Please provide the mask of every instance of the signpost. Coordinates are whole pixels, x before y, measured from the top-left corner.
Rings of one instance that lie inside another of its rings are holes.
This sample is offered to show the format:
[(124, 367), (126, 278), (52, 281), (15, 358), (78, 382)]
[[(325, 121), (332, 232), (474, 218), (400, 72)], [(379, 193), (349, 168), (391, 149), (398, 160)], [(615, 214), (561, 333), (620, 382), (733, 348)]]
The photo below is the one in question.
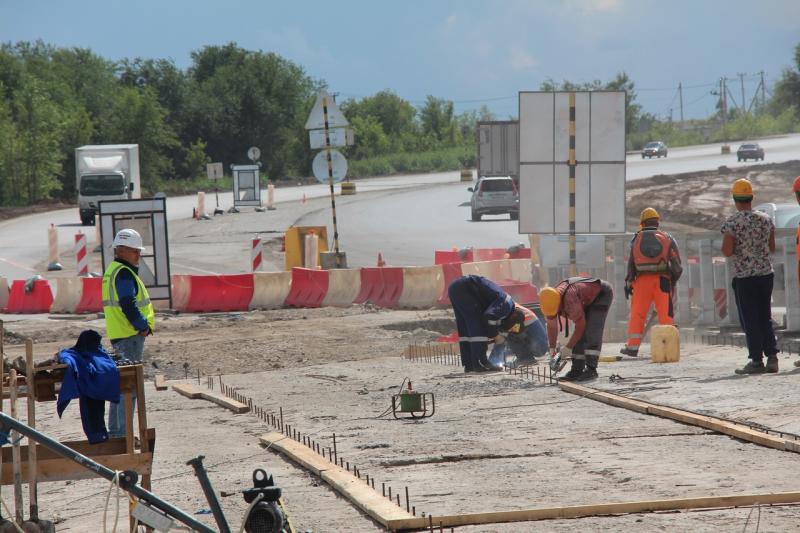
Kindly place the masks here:
[(621, 91), (568, 91), (564, 92), (519, 92), (520, 215), (519, 232), (541, 234), (568, 233), (571, 272), (574, 276), (577, 271), (576, 233), (625, 233), (625, 93)]
[(223, 210), (219, 207), (218, 186), (218, 180), (223, 177), (223, 164), (219, 162), (215, 163), (207, 163), (207, 174), (209, 179), (215, 182), (215, 187), (216, 207), (214, 211), (214, 215), (223, 214)]
[(345, 178), (347, 170), (346, 158), (339, 152), (332, 148), (352, 144), (352, 134), (347, 128), (349, 123), (327, 91), (321, 90), (304, 127), (309, 131), (310, 144), (312, 149), (319, 148), (324, 149), (314, 159), (312, 166), (316, 179), (322, 183), (329, 182), (332, 213), (334, 254), (336, 268), (344, 267), (339, 247), (337, 217), (336, 212), (334, 183), (341, 181)]

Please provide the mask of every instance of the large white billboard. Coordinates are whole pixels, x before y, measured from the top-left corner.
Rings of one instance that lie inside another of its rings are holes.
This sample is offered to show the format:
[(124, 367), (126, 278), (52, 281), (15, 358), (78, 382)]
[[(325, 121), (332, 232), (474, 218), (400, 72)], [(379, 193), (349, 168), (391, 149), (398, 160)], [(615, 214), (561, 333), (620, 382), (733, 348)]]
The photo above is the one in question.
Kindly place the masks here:
[[(625, 93), (621, 91), (577, 91), (575, 95), (575, 224), (575, 233), (623, 233), (625, 229)], [(519, 233), (566, 233), (570, 231), (569, 157), (570, 141), (570, 92), (519, 92), (520, 218)]]

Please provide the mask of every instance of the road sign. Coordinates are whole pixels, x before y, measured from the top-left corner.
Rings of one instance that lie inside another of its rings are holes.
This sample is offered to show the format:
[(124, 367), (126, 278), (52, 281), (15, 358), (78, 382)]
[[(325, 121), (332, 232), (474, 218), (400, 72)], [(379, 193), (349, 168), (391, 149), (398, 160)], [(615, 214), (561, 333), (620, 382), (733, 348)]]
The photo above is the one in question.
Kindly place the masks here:
[(209, 179), (214, 180), (219, 179), (223, 177), (223, 164), (219, 162), (215, 163), (211, 163), (207, 164), (207, 174)]
[[(329, 147), (342, 147), (352, 145), (354, 140), (352, 130), (348, 128), (341, 127), (328, 129)], [(311, 149), (322, 149), (326, 148), (326, 137), (324, 129), (317, 129), (313, 130), (309, 130), (310, 145)]]
[(233, 181), (234, 207), (243, 206), (261, 206), (260, 190), (259, 165), (232, 165)]
[(260, 158), (261, 152), (259, 148), (254, 146), (248, 149), (247, 155), (249, 159), (253, 162), (255, 162)]
[[(547, 268), (570, 266), (569, 235), (540, 235), (539, 251), (541, 266)], [(601, 235), (577, 235), (576, 257), (577, 265), (586, 268), (605, 268), (605, 237)]]
[[(346, 157), (337, 150), (330, 150), (333, 179), (335, 183), (341, 182), (345, 177), (348, 169)], [(316, 155), (312, 164), (313, 174), (320, 183), (328, 183), (329, 179), (329, 175), (327, 159), (327, 151), (323, 150)]]
[(305, 129), (309, 130), (326, 128), (324, 109), (325, 104), (327, 107), (327, 128), (347, 127), (349, 123), (338, 107), (332, 97), (323, 89), (319, 94), (305, 125)]
[[(570, 132), (570, 92), (520, 92), (519, 97), (520, 219), (519, 228), (520, 233), (570, 233), (570, 172), (574, 173), (574, 233), (620, 233), (625, 231), (625, 93), (621, 91), (576, 91), (572, 93), (574, 101), (573, 132)], [(570, 136), (574, 143), (574, 163), (570, 165)]]

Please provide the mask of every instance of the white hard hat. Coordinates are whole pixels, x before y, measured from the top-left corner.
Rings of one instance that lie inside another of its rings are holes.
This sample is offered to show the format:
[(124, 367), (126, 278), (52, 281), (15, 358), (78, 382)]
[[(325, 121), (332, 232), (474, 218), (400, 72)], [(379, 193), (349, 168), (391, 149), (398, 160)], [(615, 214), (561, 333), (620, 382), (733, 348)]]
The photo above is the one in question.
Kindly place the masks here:
[(116, 235), (113, 242), (113, 247), (124, 246), (131, 248), (137, 249), (143, 252), (145, 249), (143, 244), (141, 235), (136, 231), (132, 229), (121, 229)]

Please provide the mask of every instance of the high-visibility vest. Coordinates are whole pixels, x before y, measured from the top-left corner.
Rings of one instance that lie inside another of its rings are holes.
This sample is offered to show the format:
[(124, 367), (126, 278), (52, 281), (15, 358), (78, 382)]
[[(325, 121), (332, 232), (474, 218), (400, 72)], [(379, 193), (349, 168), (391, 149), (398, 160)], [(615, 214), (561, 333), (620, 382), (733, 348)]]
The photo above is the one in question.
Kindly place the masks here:
[(118, 273), (123, 269), (128, 269), (132, 274), (137, 284), (136, 305), (139, 310), (147, 321), (149, 328), (154, 329), (154, 309), (147, 290), (144, 284), (134, 271), (124, 264), (114, 260), (107, 268), (104, 274), (102, 282), (102, 300), (108, 338), (112, 340), (131, 337), (139, 333), (131, 324), (121, 308), (117, 294), (115, 284)]
[(659, 230), (645, 229), (637, 233), (632, 243), (632, 252), (634, 264), (638, 273), (665, 273), (669, 271), (669, 262), (671, 246), (673, 242), (669, 235)]

